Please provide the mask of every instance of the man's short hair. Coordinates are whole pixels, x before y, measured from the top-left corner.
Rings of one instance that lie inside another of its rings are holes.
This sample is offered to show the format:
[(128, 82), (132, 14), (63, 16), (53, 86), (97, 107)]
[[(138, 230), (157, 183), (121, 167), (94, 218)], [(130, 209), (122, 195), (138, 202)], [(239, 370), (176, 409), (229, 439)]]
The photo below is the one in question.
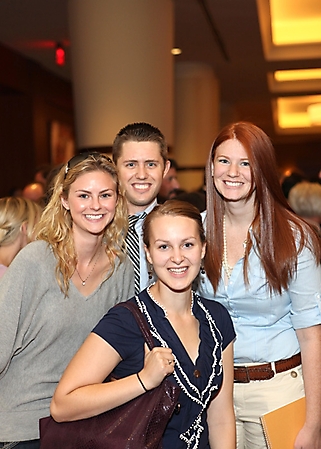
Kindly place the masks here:
[(173, 169), (178, 170), (178, 165), (176, 161), (177, 160), (171, 159), (173, 158), (168, 158), (168, 159), (170, 163), (170, 168), (175, 168)]
[(113, 144), (112, 155), (116, 165), (118, 160), (121, 156), (123, 144), (128, 141), (141, 142), (154, 142), (158, 144), (160, 148), (160, 154), (164, 161), (164, 166), (168, 158), (168, 147), (164, 136), (158, 128), (148, 123), (143, 122), (140, 122), (127, 125), (120, 130), (116, 136)]

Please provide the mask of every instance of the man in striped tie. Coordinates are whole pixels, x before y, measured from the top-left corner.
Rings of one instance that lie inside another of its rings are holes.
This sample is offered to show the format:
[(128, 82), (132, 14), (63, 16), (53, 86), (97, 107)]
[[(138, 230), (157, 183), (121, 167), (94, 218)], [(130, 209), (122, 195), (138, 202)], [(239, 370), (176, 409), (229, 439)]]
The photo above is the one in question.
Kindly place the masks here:
[(161, 186), (163, 178), (169, 170), (168, 151), (167, 144), (163, 135), (159, 129), (147, 123), (142, 122), (129, 124), (120, 130), (113, 143), (113, 159), (118, 169), (120, 182), (125, 192), (128, 207), (129, 219), (129, 230), (126, 238), (127, 252), (133, 264), (135, 273), (135, 290), (137, 294), (151, 283), (148, 272), (148, 268), (142, 240), (142, 229), (144, 218), (155, 206), (157, 202), (157, 196)]

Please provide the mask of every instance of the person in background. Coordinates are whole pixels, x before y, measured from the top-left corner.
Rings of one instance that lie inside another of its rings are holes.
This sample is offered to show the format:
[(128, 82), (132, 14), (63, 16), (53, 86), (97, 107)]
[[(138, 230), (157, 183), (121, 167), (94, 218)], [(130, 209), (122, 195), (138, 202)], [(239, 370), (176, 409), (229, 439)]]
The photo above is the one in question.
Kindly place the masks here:
[(36, 241), (29, 244), (17, 254), (0, 283), (0, 315), (2, 319), (0, 334), (0, 447), (14, 447), (26, 449), (39, 449), (39, 419), (48, 415), (51, 398), (63, 372), (69, 362), (93, 328), (109, 308), (131, 296), (134, 290), (132, 265), (124, 252), (124, 233), (127, 227), (127, 211), (125, 202), (120, 190), (116, 168), (112, 161), (99, 153), (76, 154), (58, 173), (50, 201), (44, 210), (36, 229)]
[(284, 195), (288, 200), (289, 193), (292, 187), (294, 187), (297, 183), (308, 180), (307, 176), (302, 172), (298, 170), (294, 171), (290, 174), (281, 178), (281, 187)]
[(289, 203), (292, 208), (296, 213), (307, 221), (312, 225), (317, 226), (318, 233), (321, 233), (321, 184), (314, 182), (309, 182), (305, 181), (297, 184), (290, 190), (288, 199)]
[(176, 197), (178, 193), (182, 191), (178, 180), (178, 176), (177, 172), (178, 168), (177, 162), (173, 159), (169, 158), (170, 167), (167, 173), (163, 178), (157, 198), (157, 203), (163, 203), (167, 200)]
[(151, 212), (157, 203), (157, 196), (163, 179), (169, 169), (169, 163), (167, 159), (168, 149), (164, 136), (159, 129), (148, 123), (141, 122), (127, 125), (119, 131), (115, 138), (113, 145), (112, 156), (118, 170), (120, 183), (125, 193), (129, 217), (129, 228), (126, 241), (128, 254), (132, 261), (135, 271), (135, 292), (138, 293), (149, 285), (152, 280), (152, 273), (148, 268), (144, 250), (142, 235), (142, 228), (145, 216)]
[(2, 277), (8, 267), (18, 252), (34, 239), (34, 227), (40, 218), (42, 210), (40, 205), (28, 199), (17, 197), (4, 197), (0, 199), (0, 277)]
[(36, 167), (34, 177), (34, 182), (38, 182), (43, 184), (45, 186), (47, 181), (47, 177), (50, 172), (52, 168), (53, 167), (49, 164), (43, 164)]
[(55, 179), (58, 174), (60, 170), (64, 165), (63, 163), (56, 165), (52, 167), (50, 171), (47, 175), (46, 177), (46, 181), (44, 191), (44, 200), (45, 206), (49, 203), (51, 196), (52, 195), (55, 183)]
[(7, 196), (20, 197), (22, 196), (22, 188), (21, 188), (17, 186), (14, 186), (10, 188), (8, 192)]
[[(130, 300), (137, 304), (147, 320), (152, 331), (156, 347), (151, 351), (144, 349), (144, 339), (131, 312), (121, 306), (111, 309), (94, 329), (67, 368), (55, 392), (51, 406), (51, 414), (56, 421), (70, 421), (93, 416), (118, 406), (158, 386), (166, 376), (182, 388), (179, 398), (180, 412), (172, 415), (163, 436), (162, 447), (169, 449), (197, 448), (202, 449), (235, 449), (235, 420), (233, 408), (233, 342), (235, 335), (231, 320), (225, 308), (213, 301), (206, 301), (193, 293), (191, 287), (193, 281), (198, 274), (205, 251), (205, 239), (201, 216), (195, 207), (186, 202), (169, 200), (163, 204), (156, 206), (146, 217), (144, 223), (144, 240), (147, 257), (157, 275), (157, 282)], [(105, 378), (112, 372), (117, 380), (104, 383)]]
[(22, 193), (22, 198), (26, 198), (38, 203), (38, 204), (43, 205), (44, 200), (45, 188), (43, 184), (39, 182), (34, 182), (29, 184), (28, 184), (23, 188)]
[(178, 193), (176, 197), (176, 199), (184, 201), (187, 201), (196, 206), (199, 210), (201, 212), (205, 211), (206, 207), (206, 192), (205, 173), (204, 175), (203, 184), (198, 189), (193, 191), (187, 192)]
[(237, 430), (237, 447), (250, 449), (267, 447), (260, 421), (260, 416), (306, 395), (306, 420), (296, 439), (294, 448), (321, 449), (321, 323), (320, 302), (321, 292), (320, 241), (315, 231), (291, 210), (283, 194), (278, 177), (274, 148), (269, 138), (260, 128), (249, 122), (239, 122), (224, 127), (215, 140), (211, 149), (206, 168), (207, 210), (204, 214), (207, 237), (207, 250), (204, 264), (208, 277), (201, 274), (198, 289), (202, 296), (221, 302), (228, 310), (232, 318), (237, 335), (234, 347), (234, 396)]

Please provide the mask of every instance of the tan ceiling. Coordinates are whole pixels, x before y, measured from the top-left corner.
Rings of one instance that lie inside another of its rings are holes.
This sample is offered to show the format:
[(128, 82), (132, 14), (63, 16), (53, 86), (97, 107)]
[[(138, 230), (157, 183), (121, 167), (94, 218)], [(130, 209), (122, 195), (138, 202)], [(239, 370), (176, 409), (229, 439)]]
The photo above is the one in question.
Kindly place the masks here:
[[(320, 59), (266, 61), (264, 56), (256, 0), (174, 0), (175, 12), (175, 45), (182, 48), (182, 54), (177, 57), (177, 61), (195, 61), (204, 62), (212, 66), (220, 82), (222, 124), (232, 116), (238, 119), (251, 120), (261, 127), (276, 141), (285, 142), (294, 139), (304, 141), (321, 140), (321, 134), (280, 135), (276, 133), (273, 121), (272, 100), (278, 95), (269, 91), (267, 74), (278, 69), (309, 68), (318, 68), (321, 64)], [(0, 42), (36, 61), (49, 70), (66, 79), (71, 79), (69, 58), (70, 54), (67, 11), (67, 0), (0, 0)], [(54, 42), (63, 42), (66, 46), (67, 61), (65, 67), (57, 67), (54, 62)], [(320, 0), (303, 0), (308, 3)], [(317, 90), (314, 94), (321, 94)], [(301, 0), (292, 0), (296, 3)]]

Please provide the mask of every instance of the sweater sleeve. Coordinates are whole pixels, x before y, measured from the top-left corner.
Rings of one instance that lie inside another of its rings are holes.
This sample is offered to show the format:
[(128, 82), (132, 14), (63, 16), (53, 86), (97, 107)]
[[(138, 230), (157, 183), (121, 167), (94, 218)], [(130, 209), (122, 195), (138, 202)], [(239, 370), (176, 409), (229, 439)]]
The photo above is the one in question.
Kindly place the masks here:
[(119, 269), (120, 268), (122, 267), (123, 271), (123, 276), (121, 280), (121, 284), (119, 285), (120, 291), (119, 293), (117, 302), (120, 302), (125, 301), (129, 299), (134, 296), (135, 289), (134, 284), (134, 270), (131, 262), (127, 255), (126, 255), (124, 262), (119, 265)]
[(38, 303), (40, 297), (38, 276), (37, 261), (34, 256), (34, 252), (29, 250), (32, 249), (27, 247), (21, 250), (10, 265), (0, 282), (0, 314), (2, 323), (0, 327), (0, 378), (4, 375), (12, 357), (22, 349), (24, 336), (28, 330)]

